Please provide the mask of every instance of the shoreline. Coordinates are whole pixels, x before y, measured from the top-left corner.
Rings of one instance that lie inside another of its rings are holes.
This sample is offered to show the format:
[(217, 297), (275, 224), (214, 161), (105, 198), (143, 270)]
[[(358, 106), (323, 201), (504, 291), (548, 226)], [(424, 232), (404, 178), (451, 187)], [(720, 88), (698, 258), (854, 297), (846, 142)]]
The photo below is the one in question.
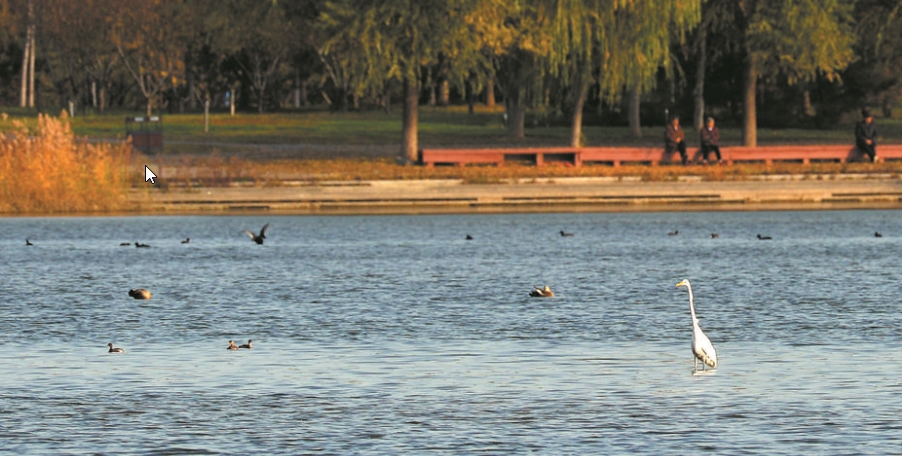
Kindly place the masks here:
[(528, 179), (489, 184), (464, 183), (460, 180), (335, 181), (312, 184), (291, 181), (280, 187), (199, 187), (134, 189), (129, 198), (139, 209), (135, 215), (192, 214), (216, 215), (267, 212), (284, 214), (335, 215), (548, 212), (725, 211), (770, 210), (891, 209), (902, 209), (902, 179), (888, 175), (771, 175), (731, 181), (705, 181), (687, 175), (675, 181), (647, 182), (637, 178), (611, 178), (607, 177)]

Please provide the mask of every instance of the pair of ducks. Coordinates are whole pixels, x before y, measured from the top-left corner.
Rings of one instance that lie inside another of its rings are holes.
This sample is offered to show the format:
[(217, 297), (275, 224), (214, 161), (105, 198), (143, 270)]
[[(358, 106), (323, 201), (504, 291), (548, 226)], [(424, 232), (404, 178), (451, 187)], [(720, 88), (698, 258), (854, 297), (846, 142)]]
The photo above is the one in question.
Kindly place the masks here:
[[(252, 349), (252, 340), (249, 339), (247, 344), (243, 344), (239, 346), (236, 346), (233, 340), (229, 340), (229, 347), (226, 348), (229, 350), (248, 349)], [(113, 343), (109, 343), (108, 346), (109, 348), (108, 353), (125, 353), (124, 349), (116, 347), (114, 347)]]
[(247, 343), (248, 344), (243, 344), (239, 346), (236, 346), (233, 340), (229, 340), (229, 346), (226, 348), (229, 350), (248, 349), (252, 349), (252, 340), (249, 339)]

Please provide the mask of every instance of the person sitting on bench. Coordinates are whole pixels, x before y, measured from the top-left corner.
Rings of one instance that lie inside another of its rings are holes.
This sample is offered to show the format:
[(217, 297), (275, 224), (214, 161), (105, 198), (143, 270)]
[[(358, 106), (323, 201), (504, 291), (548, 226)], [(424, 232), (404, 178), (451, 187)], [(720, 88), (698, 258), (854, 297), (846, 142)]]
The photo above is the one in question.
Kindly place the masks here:
[(684, 131), (681, 129), (679, 116), (674, 116), (671, 121), (667, 126), (665, 130), (665, 153), (669, 155), (676, 151), (680, 152), (681, 161), (683, 165), (686, 165), (688, 161), (684, 139)]
[(862, 153), (867, 154), (871, 162), (877, 162), (878, 158), (876, 152), (876, 145), (878, 133), (872, 115), (866, 107), (862, 112), (864, 120), (858, 123), (855, 130), (856, 146)]
[(706, 124), (700, 131), (700, 140), (703, 163), (707, 164), (710, 153), (713, 151), (717, 158), (717, 163), (722, 164), (723, 162), (719, 146), (719, 142), (720, 136), (719, 131), (715, 124), (713, 117), (707, 117)]

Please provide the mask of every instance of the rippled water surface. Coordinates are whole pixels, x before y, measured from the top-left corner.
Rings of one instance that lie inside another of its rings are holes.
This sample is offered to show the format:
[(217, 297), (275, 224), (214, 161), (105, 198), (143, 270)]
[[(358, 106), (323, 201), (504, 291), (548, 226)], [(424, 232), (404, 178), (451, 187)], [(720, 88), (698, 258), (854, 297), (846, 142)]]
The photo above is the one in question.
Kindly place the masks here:
[[(894, 211), (665, 213), (326, 217), (303, 216), (55, 218), (0, 218), (0, 324), (5, 342), (0, 357), (0, 453), (256, 454), (689, 454), (899, 454), (902, 450), (902, 326), (899, 261), (902, 256), (902, 218)], [(682, 278), (692, 279), (701, 325), (719, 351), (717, 370), (693, 376), (687, 292), (674, 286)], [(240, 232), (268, 223), (267, 242), (260, 247)], [(532, 285), (549, 285), (557, 295), (553, 300), (528, 298)], [(139, 286), (152, 290), (153, 300), (133, 301), (126, 292)], [(252, 350), (225, 351), (229, 339), (254, 341)], [(118, 245), (135, 240), (152, 245), (148, 250)], [(119, 356), (106, 353), (109, 341), (127, 351)]]

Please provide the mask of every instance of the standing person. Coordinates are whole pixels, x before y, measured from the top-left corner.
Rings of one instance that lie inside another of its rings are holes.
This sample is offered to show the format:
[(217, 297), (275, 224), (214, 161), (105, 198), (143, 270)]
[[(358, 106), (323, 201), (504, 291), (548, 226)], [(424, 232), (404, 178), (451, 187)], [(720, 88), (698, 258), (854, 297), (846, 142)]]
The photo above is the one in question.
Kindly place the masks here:
[(709, 155), (712, 150), (715, 153), (719, 164), (723, 164), (721, 153), (719, 147), (719, 141), (720, 137), (719, 130), (715, 125), (714, 117), (707, 117), (706, 124), (700, 131), (700, 139), (702, 155), (704, 164), (707, 164)]
[(872, 163), (878, 160), (876, 152), (877, 138), (878, 135), (875, 123), (869, 109), (865, 108), (862, 113), (864, 120), (858, 123), (855, 130), (856, 144), (857, 148), (867, 155)]
[(667, 126), (665, 130), (665, 151), (668, 155), (673, 153), (676, 149), (680, 153), (682, 164), (686, 165), (688, 161), (684, 139), (684, 131), (681, 129), (679, 116), (674, 116), (671, 121)]

